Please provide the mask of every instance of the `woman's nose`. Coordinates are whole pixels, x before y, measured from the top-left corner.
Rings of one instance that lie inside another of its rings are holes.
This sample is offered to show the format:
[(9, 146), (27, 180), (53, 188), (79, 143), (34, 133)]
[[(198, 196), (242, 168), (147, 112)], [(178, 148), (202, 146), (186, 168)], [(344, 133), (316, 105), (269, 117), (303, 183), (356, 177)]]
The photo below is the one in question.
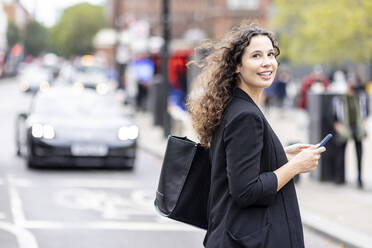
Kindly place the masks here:
[(262, 59), (262, 66), (268, 66), (272, 64), (271, 59), (267, 56), (263, 56)]

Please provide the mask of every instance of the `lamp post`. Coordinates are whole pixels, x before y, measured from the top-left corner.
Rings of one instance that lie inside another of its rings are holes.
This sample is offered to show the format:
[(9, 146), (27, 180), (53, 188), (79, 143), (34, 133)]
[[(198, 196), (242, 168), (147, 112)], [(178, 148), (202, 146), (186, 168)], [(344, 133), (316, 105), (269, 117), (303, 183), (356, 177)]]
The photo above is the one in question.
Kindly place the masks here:
[(114, 17), (113, 22), (116, 33), (116, 39), (114, 47), (114, 57), (113, 55), (114, 60), (113, 63), (117, 73), (117, 83), (119, 88), (123, 87), (122, 86), (121, 82), (124, 71), (122, 62), (118, 59), (119, 50), (120, 44), (120, 36), (122, 29), (122, 18), (121, 14), (122, 8), (122, 0), (114, 0), (114, 6), (113, 4), (114, 10)]
[(169, 0), (162, 0), (162, 28), (164, 43), (161, 52), (162, 64), (161, 62), (162, 68), (162, 81), (163, 81), (161, 89), (161, 104), (160, 104), (163, 114), (162, 113), (163, 119), (163, 125), (164, 135), (167, 136), (170, 134), (171, 128), (170, 116), (167, 110), (168, 108), (168, 95), (169, 91), (168, 72), (169, 47), (171, 36), (170, 26), (171, 20), (171, 15), (169, 9)]

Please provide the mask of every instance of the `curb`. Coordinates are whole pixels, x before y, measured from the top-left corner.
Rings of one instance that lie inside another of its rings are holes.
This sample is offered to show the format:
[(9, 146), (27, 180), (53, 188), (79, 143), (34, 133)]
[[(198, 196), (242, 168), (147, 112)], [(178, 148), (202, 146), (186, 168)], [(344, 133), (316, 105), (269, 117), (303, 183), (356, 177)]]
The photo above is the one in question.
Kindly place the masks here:
[(301, 214), (303, 225), (318, 232), (323, 235), (331, 238), (334, 240), (343, 244), (347, 247), (356, 248), (366, 248), (371, 247), (372, 242), (372, 238), (368, 235), (355, 231), (348, 227), (339, 224), (325, 217), (304, 209), (301, 209)]

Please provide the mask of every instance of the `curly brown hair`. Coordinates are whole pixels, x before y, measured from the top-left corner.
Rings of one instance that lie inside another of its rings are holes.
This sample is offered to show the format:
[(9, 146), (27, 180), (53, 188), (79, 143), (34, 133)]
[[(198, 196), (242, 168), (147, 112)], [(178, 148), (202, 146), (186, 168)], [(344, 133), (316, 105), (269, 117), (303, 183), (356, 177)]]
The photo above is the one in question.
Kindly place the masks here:
[(275, 52), (276, 58), (280, 53), (277, 41), (272, 33), (254, 24), (243, 23), (238, 27), (234, 28), (228, 33), (224, 37), (221, 41), (216, 41), (206, 40), (195, 50), (200, 51), (208, 53), (198, 61), (194, 60), (189, 63), (195, 64), (202, 69), (193, 84), (193, 89), (188, 97), (186, 106), (191, 116), (193, 126), (199, 137), (202, 146), (209, 147), (213, 132), (220, 123), (224, 110), (232, 96), (232, 93), (238, 82), (238, 75), (236, 71), (237, 67), (241, 64), (242, 57), (244, 50), (250, 43), (251, 38), (255, 36), (267, 36), (272, 42)]

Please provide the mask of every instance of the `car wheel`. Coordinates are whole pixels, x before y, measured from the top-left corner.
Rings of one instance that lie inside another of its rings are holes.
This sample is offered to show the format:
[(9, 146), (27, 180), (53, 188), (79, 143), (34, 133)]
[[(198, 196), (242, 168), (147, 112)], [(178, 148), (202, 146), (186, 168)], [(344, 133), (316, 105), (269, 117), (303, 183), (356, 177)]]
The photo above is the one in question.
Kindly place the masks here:
[(21, 150), (19, 144), (17, 144), (16, 149), (16, 155), (19, 157), (23, 156), (22, 155)]
[(17, 124), (15, 136), (16, 142), (15, 141), (16, 145), (16, 155), (19, 157), (21, 157), (22, 154), (21, 151), (19, 133), (19, 129), (18, 125), (19, 125), (17, 121)]
[(135, 159), (129, 159), (131, 160), (127, 160), (125, 163), (125, 166), (127, 167), (124, 167), (128, 170), (134, 170), (135, 166)]
[(35, 162), (31, 159), (29, 158), (27, 158), (27, 162), (25, 163), (27, 163), (27, 167), (30, 168), (36, 168), (37, 166)]

